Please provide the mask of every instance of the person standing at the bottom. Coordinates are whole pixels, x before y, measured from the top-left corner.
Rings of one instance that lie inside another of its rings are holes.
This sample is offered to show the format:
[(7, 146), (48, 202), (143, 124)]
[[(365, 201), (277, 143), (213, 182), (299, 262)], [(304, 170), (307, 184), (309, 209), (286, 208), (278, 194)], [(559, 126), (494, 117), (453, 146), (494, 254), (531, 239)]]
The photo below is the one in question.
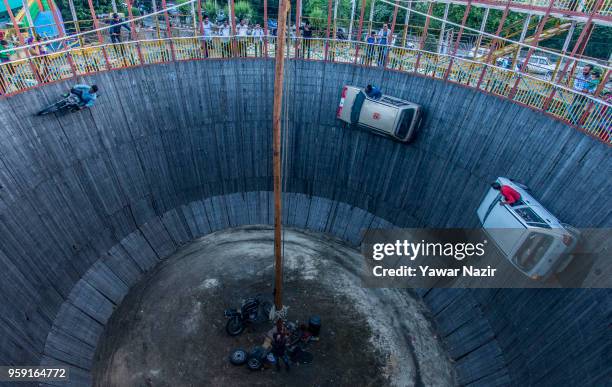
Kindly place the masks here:
[(280, 333), (275, 333), (273, 337), (272, 346), (272, 352), (276, 359), (276, 365), (277, 371), (280, 371), (280, 360), (282, 359), (285, 364), (286, 371), (290, 371), (290, 362), (287, 353), (287, 342), (285, 336)]

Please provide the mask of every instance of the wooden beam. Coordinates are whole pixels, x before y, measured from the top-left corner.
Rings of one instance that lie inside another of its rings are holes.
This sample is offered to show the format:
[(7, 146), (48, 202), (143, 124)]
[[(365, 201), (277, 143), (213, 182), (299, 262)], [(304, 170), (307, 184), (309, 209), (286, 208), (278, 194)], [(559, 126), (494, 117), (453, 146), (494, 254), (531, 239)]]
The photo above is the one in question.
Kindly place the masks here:
[(283, 306), (282, 301), (282, 289), (283, 263), (281, 239), (282, 216), (282, 212), (281, 157), (281, 125), (283, 90), (284, 68), (284, 55), (287, 18), (287, 14), (289, 9), (288, 0), (280, 0), (278, 17), (274, 88), (273, 111), (273, 158), (274, 212), (274, 244), (275, 266), (275, 277), (274, 298), (276, 310), (281, 310)]

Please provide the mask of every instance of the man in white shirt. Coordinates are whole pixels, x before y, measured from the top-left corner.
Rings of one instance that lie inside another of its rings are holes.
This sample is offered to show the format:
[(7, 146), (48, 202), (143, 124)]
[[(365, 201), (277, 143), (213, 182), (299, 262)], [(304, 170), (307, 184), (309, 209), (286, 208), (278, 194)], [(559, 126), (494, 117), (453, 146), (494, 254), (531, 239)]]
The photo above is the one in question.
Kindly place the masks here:
[(239, 56), (247, 57), (247, 53), (248, 39), (247, 40), (248, 32), (248, 22), (243, 18), (237, 26), (238, 46), (238, 52)]
[(378, 59), (378, 66), (384, 66), (386, 60), (387, 52), (387, 47), (386, 47), (389, 43), (391, 36), (390, 31), (386, 22), (381, 29), (378, 34), (378, 42), (379, 46), (378, 48), (379, 52)]
[(210, 21), (208, 16), (205, 16), (202, 25), (203, 38), (205, 42), (205, 57), (209, 57), (209, 51), (210, 51), (212, 47), (213, 25)]
[(237, 27), (237, 35), (240, 37), (246, 37), (248, 34), (248, 22), (244, 19), (242, 19), (240, 23)]
[(263, 52), (263, 40), (264, 32), (260, 25), (261, 24), (255, 24), (255, 26), (252, 31), (252, 35), (255, 49), (255, 55), (258, 57), (262, 56)]
[(230, 55), (230, 32), (231, 30), (229, 25), (227, 21), (224, 21), (222, 26), (220, 30), (219, 31), (219, 36), (221, 36), (221, 41), (223, 57), (229, 57)]
[(213, 33), (212, 31), (213, 25), (210, 21), (208, 16), (206, 16), (204, 17), (203, 26), (203, 34), (206, 40), (210, 40), (212, 37)]

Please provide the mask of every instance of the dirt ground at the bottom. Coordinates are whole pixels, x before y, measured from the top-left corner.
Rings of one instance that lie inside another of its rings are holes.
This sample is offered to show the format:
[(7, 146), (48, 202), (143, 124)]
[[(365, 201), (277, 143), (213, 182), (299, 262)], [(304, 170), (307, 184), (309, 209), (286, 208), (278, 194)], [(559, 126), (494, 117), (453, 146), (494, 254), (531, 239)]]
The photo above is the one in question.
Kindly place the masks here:
[(243, 298), (260, 294), (265, 299), (272, 301), (273, 279), (272, 232), (268, 229), (236, 229), (196, 241), (162, 263), (131, 290), (109, 320), (98, 343), (92, 371), (95, 386), (285, 386), (337, 386), (432, 385), (446, 386), (454, 384), (447, 360), (420, 313), (418, 305), (406, 292), (393, 291), (377, 292), (359, 287), (358, 273), (361, 263), (359, 255), (334, 241), (301, 233), (287, 233), (283, 301), (289, 308), (289, 321), (306, 322), (311, 315), (319, 315), (322, 319), (321, 341), (308, 343), (306, 350), (314, 356), (311, 364), (293, 364), (291, 371), (270, 369), (251, 371), (245, 366), (232, 366), (228, 359), (232, 349), (241, 348), (247, 350), (262, 344), (266, 333), (273, 325), (268, 322), (252, 325), (238, 337), (230, 337), (225, 330), (224, 309), (238, 306)]

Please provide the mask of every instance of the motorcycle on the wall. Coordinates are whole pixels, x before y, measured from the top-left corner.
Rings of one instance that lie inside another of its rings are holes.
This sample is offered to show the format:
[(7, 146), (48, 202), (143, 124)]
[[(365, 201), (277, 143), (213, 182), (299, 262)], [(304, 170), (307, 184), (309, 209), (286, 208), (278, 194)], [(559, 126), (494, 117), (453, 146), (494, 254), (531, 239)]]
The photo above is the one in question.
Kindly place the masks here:
[(40, 116), (54, 113), (69, 112), (73, 112), (79, 109), (79, 105), (80, 101), (79, 97), (71, 93), (63, 94), (61, 99), (36, 113)]

